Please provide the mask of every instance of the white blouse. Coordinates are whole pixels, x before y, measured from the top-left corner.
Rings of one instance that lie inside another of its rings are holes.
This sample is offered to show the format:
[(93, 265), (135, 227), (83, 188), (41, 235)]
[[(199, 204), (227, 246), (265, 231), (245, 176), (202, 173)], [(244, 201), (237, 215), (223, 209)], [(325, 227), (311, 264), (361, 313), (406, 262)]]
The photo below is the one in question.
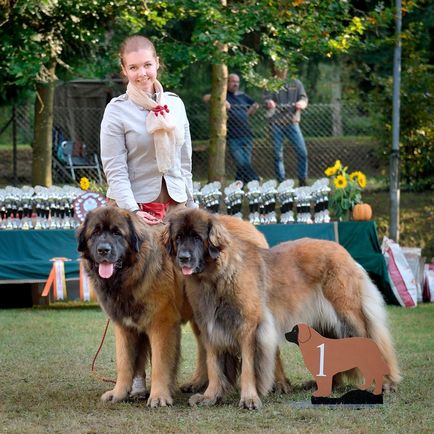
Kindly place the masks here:
[(192, 171), (192, 151), (189, 125), (184, 105), (181, 99), (173, 93), (165, 92), (166, 102), (178, 128), (185, 129), (184, 142), (176, 145), (175, 165), (165, 173), (160, 173), (157, 166), (153, 137), (146, 129), (145, 120), (150, 112), (130, 101), (127, 94), (113, 98), (106, 107), (101, 125), (100, 141), (101, 145), (101, 158), (104, 171), (109, 186), (107, 196), (116, 201), (117, 206), (133, 211), (138, 209), (138, 203), (151, 203), (159, 196), (164, 178), (170, 197), (177, 202), (187, 202), (187, 206), (195, 206), (193, 200)]

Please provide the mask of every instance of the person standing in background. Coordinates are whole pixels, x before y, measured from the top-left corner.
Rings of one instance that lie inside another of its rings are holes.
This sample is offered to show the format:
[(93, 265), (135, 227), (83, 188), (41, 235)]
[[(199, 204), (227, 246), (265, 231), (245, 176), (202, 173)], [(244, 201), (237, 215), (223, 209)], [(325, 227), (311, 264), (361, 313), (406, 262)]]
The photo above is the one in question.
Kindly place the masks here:
[[(227, 121), (227, 141), (230, 153), (234, 160), (236, 167), (236, 171), (235, 180), (241, 180), (245, 184), (253, 180), (260, 180), (252, 166), (253, 136), (249, 121), (249, 117), (255, 113), (259, 106), (251, 97), (244, 93), (239, 91), (240, 85), (240, 78), (237, 74), (231, 73), (228, 77), (226, 104), (227, 112), (228, 116)], [(204, 102), (208, 103), (210, 99), (210, 95), (208, 94), (203, 97)]]
[[(297, 174), (300, 186), (306, 185), (308, 173), (308, 153), (302, 132), (300, 127), (301, 111), (307, 107), (308, 99), (304, 86), (300, 80), (294, 79), (288, 82), (278, 91), (273, 93), (267, 92), (264, 94), (265, 106), (268, 111), (267, 115), (270, 126), (274, 150), (274, 164), (276, 177), (280, 183), (285, 179), (285, 171), (283, 149), (284, 138), (286, 137), (293, 147), (297, 157)], [(275, 74), (281, 79), (286, 79), (286, 71)]]
[(119, 54), (122, 72), (128, 82), (126, 93), (112, 99), (106, 107), (101, 125), (100, 141), (101, 145), (101, 158), (108, 185), (107, 197), (117, 206), (135, 212), (149, 224), (158, 224), (171, 209), (181, 207), (197, 207), (193, 199), (192, 172), (192, 151), (189, 124), (183, 102), (176, 94), (165, 92), (157, 78), (160, 62), (153, 44), (148, 38), (136, 35), (128, 38), (122, 43)]

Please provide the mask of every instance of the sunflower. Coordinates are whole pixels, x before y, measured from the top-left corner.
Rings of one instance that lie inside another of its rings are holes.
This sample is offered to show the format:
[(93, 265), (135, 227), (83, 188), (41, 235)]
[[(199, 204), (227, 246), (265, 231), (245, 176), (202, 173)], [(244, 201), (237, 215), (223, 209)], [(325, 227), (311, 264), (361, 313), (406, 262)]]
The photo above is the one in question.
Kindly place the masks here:
[(334, 167), (328, 167), (324, 172), (326, 176), (330, 177), (331, 176), (332, 176), (336, 174), (336, 171)]
[(342, 175), (338, 175), (334, 180), (334, 184), (337, 189), (344, 189), (347, 185), (347, 179)]
[(80, 180), (80, 188), (85, 191), (87, 191), (88, 190), (90, 186), (90, 182), (88, 178), (84, 177), (83, 176)]
[(336, 160), (335, 163), (334, 167), (335, 171), (337, 171), (341, 169), (342, 167), (341, 161), (340, 160)]
[(331, 177), (329, 176), (334, 176), (342, 167), (341, 161), (340, 160), (336, 160), (334, 166), (328, 167), (324, 172), (326, 176)]
[(362, 172), (359, 171), (356, 171), (352, 172), (349, 176), (351, 181), (352, 181), (356, 180), (357, 182), (360, 173)]
[(358, 183), (361, 188), (365, 188), (366, 186), (366, 176), (361, 172), (359, 172), (358, 179)]

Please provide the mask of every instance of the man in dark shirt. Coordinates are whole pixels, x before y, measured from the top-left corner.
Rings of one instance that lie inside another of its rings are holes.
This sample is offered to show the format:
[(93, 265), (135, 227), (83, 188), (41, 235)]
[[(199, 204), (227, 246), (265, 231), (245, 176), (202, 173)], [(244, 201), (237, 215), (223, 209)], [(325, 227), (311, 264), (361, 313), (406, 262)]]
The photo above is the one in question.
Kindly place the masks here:
[[(236, 74), (229, 74), (228, 79), (226, 106), (228, 111), (227, 128), (227, 140), (230, 152), (236, 164), (236, 172), (235, 179), (243, 181), (243, 183), (247, 183), (253, 180), (260, 180), (252, 166), (251, 162), (253, 147), (253, 142), (252, 131), (249, 124), (249, 117), (255, 113), (259, 106), (253, 99), (246, 94), (239, 91), (240, 83), (240, 77)], [(210, 100), (210, 95), (205, 95), (203, 99), (206, 103)]]
[[(308, 98), (302, 82), (294, 79), (286, 83), (278, 92), (270, 93), (265, 93), (264, 98), (266, 107), (269, 111), (267, 115), (270, 124), (274, 148), (275, 164), (275, 171), (277, 178), (281, 183), (285, 178), (285, 171), (283, 155), (283, 143), (285, 136), (293, 147), (297, 157), (297, 173), (300, 186), (306, 185), (308, 170), (308, 155), (306, 146), (302, 132), (299, 125), (301, 114), (301, 110), (307, 108)], [(279, 78), (286, 79), (286, 72), (281, 72)]]

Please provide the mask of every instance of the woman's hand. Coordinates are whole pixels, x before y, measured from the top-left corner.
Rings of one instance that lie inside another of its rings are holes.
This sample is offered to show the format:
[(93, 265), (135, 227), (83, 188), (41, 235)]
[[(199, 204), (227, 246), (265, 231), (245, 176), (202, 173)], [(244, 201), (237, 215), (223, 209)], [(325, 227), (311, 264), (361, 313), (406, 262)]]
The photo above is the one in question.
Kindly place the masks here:
[(143, 211), (139, 211), (135, 214), (143, 218), (146, 223), (150, 225), (153, 225), (161, 223), (162, 221), (149, 213)]

